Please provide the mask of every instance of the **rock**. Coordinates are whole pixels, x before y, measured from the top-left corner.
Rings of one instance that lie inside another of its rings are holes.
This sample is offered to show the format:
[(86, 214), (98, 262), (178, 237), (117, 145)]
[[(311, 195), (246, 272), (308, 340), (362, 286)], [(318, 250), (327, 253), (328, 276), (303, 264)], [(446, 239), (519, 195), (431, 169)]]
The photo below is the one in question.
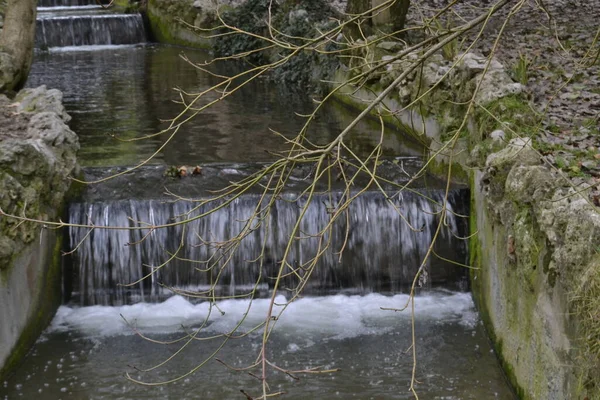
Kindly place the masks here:
[(17, 73), (16, 69), (14, 65), (14, 61), (12, 56), (4, 52), (0, 52), (0, 92), (12, 89), (12, 82), (14, 82)]
[(517, 138), (510, 141), (506, 148), (496, 153), (489, 155), (486, 161), (486, 167), (493, 167), (498, 168), (507, 165), (538, 165), (540, 162), (540, 155), (532, 148), (532, 140), (529, 138)]
[(398, 52), (403, 49), (403, 46), (401, 42), (391, 41), (382, 41), (376, 45), (377, 48), (390, 52), (394, 52), (394, 53)]
[(486, 105), (494, 101), (510, 95), (517, 95), (524, 92), (525, 88), (522, 84), (514, 82), (512, 80), (503, 69), (490, 69), (483, 76), (483, 73), (478, 75), (475, 80), (480, 83), (479, 90), (475, 97), (475, 101), (481, 105)]
[(306, 22), (308, 22), (308, 12), (304, 9), (296, 9), (298, 10), (293, 10), (289, 12), (288, 17), (288, 21), (290, 25), (295, 25), (299, 23)]
[(512, 200), (524, 203), (530, 203), (534, 201), (540, 201), (546, 199), (554, 187), (554, 180), (550, 171), (547, 167), (539, 165), (529, 166), (516, 165), (512, 168), (507, 177), (505, 185), (506, 193)]
[(506, 138), (506, 136), (505, 131), (497, 129), (499, 130), (494, 130), (490, 135), (490, 137), (493, 141), (498, 142), (504, 142)]
[[(467, 80), (471, 79), (484, 71), (488, 62), (488, 58), (472, 53), (467, 53), (465, 54), (461, 54), (455, 57), (454, 61), (458, 63), (458, 67), (464, 75)], [(488, 71), (495, 70), (504, 70), (504, 68), (500, 62), (496, 58), (492, 58)]]
[(44, 111), (54, 113), (60, 117), (64, 122), (69, 122), (71, 118), (66, 112), (62, 102), (62, 92), (56, 89), (52, 89), (48, 90), (45, 85), (31, 89), (25, 89), (19, 92), (15, 99), (18, 104), (17, 107), (17, 112), (40, 112)]
[[(16, 215), (26, 215), (32, 218), (44, 219), (57, 217), (70, 183), (69, 177), (77, 172), (76, 153), (79, 148), (78, 138), (65, 123), (70, 119), (61, 103), (62, 93), (57, 90), (48, 90), (43, 86), (38, 88), (24, 90), (16, 95), (17, 103), (11, 104), (6, 97), (0, 97), (0, 188), (0, 205), (5, 212)], [(36, 238), (40, 227), (32, 223), (23, 223), (7, 218), (0, 218), (0, 270), (4, 265), (9, 265), (10, 257), (17, 254)], [(11, 252), (5, 251), (8, 242), (12, 248)], [(13, 111), (15, 104), (17, 112)]]

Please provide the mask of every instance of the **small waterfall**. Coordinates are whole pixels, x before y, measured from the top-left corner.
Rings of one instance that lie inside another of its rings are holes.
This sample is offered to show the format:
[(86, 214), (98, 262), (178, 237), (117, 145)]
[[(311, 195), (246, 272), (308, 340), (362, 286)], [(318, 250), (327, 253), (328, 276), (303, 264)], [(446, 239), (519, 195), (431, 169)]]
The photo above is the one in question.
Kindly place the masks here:
[(114, 45), (135, 44), (145, 42), (145, 33), (143, 21), (139, 14), (130, 14), (124, 15), (114, 14), (91, 15), (43, 16), (37, 19), (36, 34), (36, 45), (43, 48), (74, 46), (105, 45)]
[[(175, 226), (154, 231), (89, 229), (85, 228), (69, 228), (70, 248), (78, 247), (72, 256), (71, 281), (74, 298), (84, 304), (121, 304), (137, 299), (153, 301), (170, 292), (162, 287), (193, 288), (208, 287), (219, 273), (220, 289), (230, 294), (243, 291), (260, 280), (263, 289), (271, 285), (290, 234), (299, 215), (304, 200), (294, 201), (292, 194), (276, 201), (270, 210), (270, 217), (261, 221), (253, 220), (251, 232), (240, 242), (237, 251), (228, 254), (223, 248), (207, 247), (202, 240), (224, 242), (239, 233), (257, 205), (259, 197), (255, 195), (244, 195), (229, 205), (205, 217), (194, 220), (185, 227)], [(425, 193), (433, 202), (421, 195), (406, 193), (392, 200), (397, 210), (379, 193), (365, 193), (352, 203), (346, 216), (340, 217), (324, 237), (330, 244), (310, 277), (308, 288), (314, 292), (328, 290), (351, 289), (385, 291), (398, 291), (409, 286), (426, 253), (439, 221), (438, 211), (444, 199), (441, 192), (432, 191)], [(207, 205), (192, 211), (194, 204), (185, 202), (163, 202), (159, 200), (128, 201), (71, 204), (69, 212), (71, 224), (133, 226), (135, 220), (155, 225), (167, 223), (182, 215), (197, 216), (209, 209)], [(466, 262), (466, 243), (456, 237), (466, 236), (466, 220), (451, 213), (464, 214), (468, 203), (465, 191), (457, 190), (451, 193), (447, 205), (449, 212), (435, 245), (435, 254), (427, 268), (427, 285), (443, 285), (451, 288), (466, 277), (466, 270), (448, 261)], [(318, 195), (311, 203), (301, 223), (301, 239), (295, 241), (288, 260), (291, 265), (300, 266), (319, 252), (319, 241), (314, 235), (325, 227), (330, 218), (330, 197)], [(198, 263), (220, 256), (231, 257), (228, 263), (221, 263), (210, 272), (200, 272), (207, 264)], [(131, 288), (120, 285), (136, 281), (170, 259), (180, 246), (177, 257), (155, 272), (152, 276)], [(292, 287), (295, 281), (291, 274), (283, 279), (283, 286)], [(256, 261), (264, 245), (263, 265)], [(333, 197), (333, 205), (341, 198), (339, 194)], [(337, 253), (343, 246), (344, 251), (341, 257)], [(305, 271), (298, 268), (297, 273), (303, 275)], [(416, 229), (411, 229), (406, 220)]]
[[(38, 7), (72, 7), (89, 6), (94, 5), (99, 6), (98, 2), (95, 0), (38, 0)], [(105, 1), (104, 3), (109, 3)]]

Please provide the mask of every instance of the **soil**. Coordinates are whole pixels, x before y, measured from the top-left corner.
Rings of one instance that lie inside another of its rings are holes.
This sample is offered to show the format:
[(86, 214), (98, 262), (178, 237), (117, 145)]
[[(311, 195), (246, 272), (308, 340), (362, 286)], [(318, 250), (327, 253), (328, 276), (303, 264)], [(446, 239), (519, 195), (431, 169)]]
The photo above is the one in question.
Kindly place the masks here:
[[(575, 186), (591, 186), (591, 200), (599, 205), (600, 195), (600, 23), (600, 7), (597, 1), (581, 0), (532, 0), (520, 2), (515, 0), (493, 17), (486, 26), (480, 39), (475, 44), (472, 50), (486, 56), (490, 55), (513, 5), (523, 4), (508, 20), (494, 54), (514, 77), (526, 85), (532, 107), (542, 117), (541, 128), (535, 140), (546, 161), (564, 172)], [(480, 14), (495, 2), (483, 0), (465, 0), (452, 7), (454, 13), (451, 23), (462, 23)], [(419, 20), (446, 6), (449, 2), (441, 0), (425, 0), (413, 3), (409, 22)], [(479, 32), (472, 31), (472, 39)]]

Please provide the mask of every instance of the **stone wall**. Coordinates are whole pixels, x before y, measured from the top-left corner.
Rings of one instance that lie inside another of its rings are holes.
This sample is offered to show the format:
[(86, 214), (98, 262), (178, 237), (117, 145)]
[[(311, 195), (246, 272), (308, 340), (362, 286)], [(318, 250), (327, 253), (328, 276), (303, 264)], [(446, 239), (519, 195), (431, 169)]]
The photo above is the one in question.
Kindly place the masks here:
[[(486, 60), (476, 53), (459, 54), (450, 60), (440, 55), (431, 56), (420, 71), (410, 74), (384, 101), (389, 114), (388, 121), (426, 144), (432, 154), (444, 149), (430, 164), (430, 172), (469, 182), (472, 191), (471, 214), (471, 266), (476, 268), (471, 273), (473, 296), (508, 377), (522, 399), (547, 399), (551, 400), (599, 398), (599, 368), (600, 320), (597, 313), (600, 305), (600, 265), (600, 211), (588, 198), (588, 190), (579, 193), (568, 178), (546, 163), (521, 127), (535, 119), (524, 95), (524, 87), (512, 81), (502, 64), (493, 59), (483, 77)], [(363, 108), (408, 67), (413, 58), (410, 54), (404, 59), (393, 62), (366, 88), (349, 87), (339, 92), (338, 99), (354, 107)], [(492, 118), (474, 109), (464, 126), (459, 127), (466, 110), (463, 105), (473, 94), (473, 88), (480, 82), (480, 90), (476, 97), (477, 103), (496, 115)], [(397, 49), (393, 42), (383, 42), (368, 49), (373, 62), (391, 60)], [(351, 77), (343, 68), (337, 72), (336, 82)], [(510, 130), (501, 131), (500, 126), (510, 126)], [(432, 89), (425, 97), (419, 96)], [(437, 83), (446, 74), (446, 80)]]
[(62, 106), (62, 94), (56, 90), (48, 90), (43, 86), (38, 88), (22, 90), (13, 101), (0, 94), (0, 201), (0, 294), (0, 376), (6, 373), (21, 360), (51, 319), (61, 300), (61, 232), (36, 223), (10, 218), (7, 214), (42, 220), (56, 220), (61, 216), (70, 182), (69, 177), (77, 172), (76, 153), (79, 147), (78, 138), (66, 124), (70, 118)]
[(471, 242), (471, 261), (478, 269), (472, 272), (473, 293), (506, 371), (522, 399), (569, 399), (598, 398), (599, 392), (593, 383), (597, 381), (597, 356), (591, 346), (598, 337), (590, 337), (584, 329), (588, 315), (578, 312), (578, 303), (598, 294), (587, 292), (586, 285), (590, 279), (598, 282), (600, 271), (600, 212), (588, 201), (585, 193), (579, 194), (563, 179), (541, 162), (540, 154), (531, 147), (531, 140), (513, 139), (506, 148), (488, 156), (485, 164), (474, 170), (472, 176), (472, 230), (476, 235)]
[[(217, 32), (202, 31), (202, 29), (209, 29), (219, 25), (218, 14), (223, 15), (248, 2), (247, 0), (148, 0), (145, 11), (153, 38), (159, 42), (210, 49), (214, 43), (214, 39), (209, 38)], [(341, 13), (346, 9), (346, 0), (329, 0), (322, 2), (330, 5), (335, 12)], [(304, 7), (301, 2), (294, 2), (300, 8)], [(122, 3), (127, 0), (118, 0)]]
[[(546, 399), (550, 400), (600, 398), (599, 383), (600, 320), (597, 313), (600, 308), (600, 243), (600, 211), (588, 198), (589, 189), (579, 193), (568, 178), (546, 163), (520, 126), (534, 119), (524, 94), (524, 87), (512, 81), (502, 65), (493, 59), (483, 77), (486, 60), (477, 54), (466, 53), (449, 60), (441, 55), (433, 55), (420, 71), (411, 74), (384, 100), (391, 123), (428, 145), (431, 154), (444, 149), (430, 164), (430, 171), (441, 175), (469, 181), (472, 193), (471, 212), (471, 256), (473, 296), (508, 377), (522, 399)], [(409, 54), (405, 59), (392, 62), (380, 76), (371, 82), (368, 89), (346, 88), (339, 93), (338, 99), (354, 107), (363, 108), (408, 67), (413, 57)], [(477, 103), (496, 114), (492, 119), (475, 109), (461, 129), (460, 122), (466, 110), (461, 104), (473, 96), (473, 88), (480, 82), (480, 91), (476, 97)], [(383, 42), (369, 50), (374, 62), (392, 60), (395, 44)], [(336, 80), (348, 79), (350, 75), (341, 68)], [(509, 131), (498, 130), (498, 126), (511, 126)], [(447, 79), (437, 83), (444, 73)], [(433, 88), (424, 98), (418, 97)]]

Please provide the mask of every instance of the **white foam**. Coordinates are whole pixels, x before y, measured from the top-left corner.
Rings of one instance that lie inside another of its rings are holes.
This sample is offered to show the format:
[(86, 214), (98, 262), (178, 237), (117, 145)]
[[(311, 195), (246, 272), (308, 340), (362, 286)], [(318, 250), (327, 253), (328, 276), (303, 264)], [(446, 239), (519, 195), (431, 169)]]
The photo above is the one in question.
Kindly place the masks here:
[(86, 5), (84, 6), (64, 6), (42, 7), (37, 7), (37, 11), (45, 13), (46, 12), (62, 11), (66, 10), (73, 11), (85, 10), (96, 9), (102, 9), (102, 6), (98, 5)]
[(48, 48), (48, 51), (53, 52), (83, 52), (94, 51), (109, 50), (113, 50), (143, 46), (143, 43), (139, 43), (137, 44), (113, 45), (92, 45), (72, 46), (56, 47), (52, 47)]
[[(241, 330), (247, 330), (263, 322), (269, 308), (269, 299), (247, 300), (225, 300), (217, 303), (218, 309), (213, 307), (209, 317), (210, 304), (205, 302), (194, 305), (181, 296), (174, 296), (163, 302), (155, 304), (142, 303), (118, 307), (102, 306), (76, 307), (60, 306), (49, 331), (77, 331), (87, 336), (108, 336), (133, 334), (133, 330), (125, 321), (143, 332), (169, 333), (179, 331), (183, 325), (188, 328), (199, 326), (208, 316), (210, 324), (206, 331), (213, 333), (225, 333), (231, 331), (245, 317)], [(276, 330), (293, 333), (299, 331), (305, 333), (309, 332), (337, 339), (373, 334), (383, 334), (399, 324), (407, 324), (410, 317), (410, 308), (402, 312), (387, 311), (380, 308), (402, 308), (408, 299), (407, 295), (386, 296), (378, 294), (370, 294), (365, 296), (348, 296), (344, 295), (304, 298), (292, 302), (277, 320)], [(418, 296), (415, 303), (415, 312), (418, 319), (430, 319), (447, 323), (456, 323), (466, 319), (472, 319), (474, 307), (470, 294), (466, 293), (437, 294)], [(286, 299), (278, 295), (274, 314), (279, 314)]]

